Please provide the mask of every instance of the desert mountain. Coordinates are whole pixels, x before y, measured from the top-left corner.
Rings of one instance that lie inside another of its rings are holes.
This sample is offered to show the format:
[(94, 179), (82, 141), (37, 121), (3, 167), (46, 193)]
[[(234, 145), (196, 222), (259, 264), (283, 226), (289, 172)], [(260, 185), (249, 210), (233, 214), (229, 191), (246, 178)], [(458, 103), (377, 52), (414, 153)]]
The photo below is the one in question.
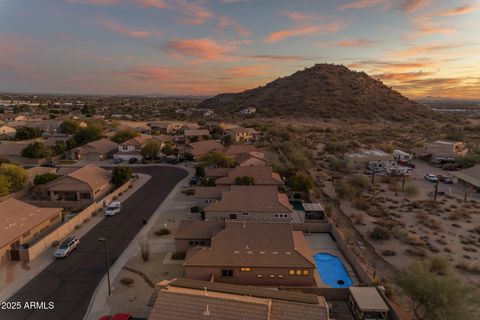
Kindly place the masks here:
[(289, 116), (317, 118), (379, 120), (406, 121), (430, 116), (429, 110), (388, 87), (381, 82), (372, 78), (363, 72), (355, 72), (342, 65), (326, 64), (319, 64), (288, 76), (277, 79), (265, 85), (239, 93), (233, 93), (221, 94), (205, 100), (198, 106), (202, 108), (212, 108), (219, 114), (235, 113), (247, 107), (255, 107), (259, 115), (270, 117), (277, 116)]

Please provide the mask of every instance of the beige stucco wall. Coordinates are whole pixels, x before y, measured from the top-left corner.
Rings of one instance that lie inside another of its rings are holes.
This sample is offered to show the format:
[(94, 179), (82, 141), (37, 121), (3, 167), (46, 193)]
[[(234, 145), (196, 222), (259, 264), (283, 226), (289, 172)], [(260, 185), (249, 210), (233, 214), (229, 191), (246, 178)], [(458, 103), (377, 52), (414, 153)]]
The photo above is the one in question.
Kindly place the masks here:
[[(286, 222), (291, 221), (291, 213), (280, 212), (274, 213), (276, 212), (247, 212), (250, 213), (246, 216), (242, 215), (243, 212), (209, 212), (205, 211), (205, 220), (229, 220), (229, 214), (237, 214), (237, 221), (284, 221)], [(276, 214), (285, 215), (288, 216), (284, 218), (279, 217), (275, 217)]]

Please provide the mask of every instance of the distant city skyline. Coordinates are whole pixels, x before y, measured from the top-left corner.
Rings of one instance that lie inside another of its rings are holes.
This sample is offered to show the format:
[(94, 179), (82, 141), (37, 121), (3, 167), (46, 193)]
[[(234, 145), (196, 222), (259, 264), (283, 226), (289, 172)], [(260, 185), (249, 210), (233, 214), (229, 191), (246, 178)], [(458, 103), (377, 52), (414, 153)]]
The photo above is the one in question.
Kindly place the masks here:
[(342, 64), (356, 71), (364, 71), (411, 98), (419, 98), (428, 96), (469, 99), (480, 99), (480, 1), (422, 0), (348, 0), (342, 1), (286, 0), (15, 0), (0, 0), (0, 91), (83, 94), (128, 94), (211, 95), (224, 92), (236, 92), (255, 87), (318, 63)]

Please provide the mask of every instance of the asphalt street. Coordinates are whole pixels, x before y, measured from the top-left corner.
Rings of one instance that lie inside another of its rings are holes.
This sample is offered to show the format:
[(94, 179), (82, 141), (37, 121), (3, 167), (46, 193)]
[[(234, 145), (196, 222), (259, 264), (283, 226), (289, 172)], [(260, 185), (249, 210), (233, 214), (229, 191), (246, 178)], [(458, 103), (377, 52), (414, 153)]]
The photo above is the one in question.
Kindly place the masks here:
[[(102, 237), (107, 238), (109, 250), (110, 266), (119, 257), (143, 226), (142, 219), (151, 217), (156, 210), (178, 182), (187, 176), (187, 172), (180, 168), (155, 166), (157, 167), (136, 167), (135, 172), (150, 174), (152, 178), (123, 203), (121, 213), (104, 219), (80, 239), (80, 245), (71, 255), (64, 259), (54, 261), (45, 269), (10, 298), (9, 302), (20, 302), (21, 309), (17, 310), (0, 310), (0, 320), (82, 320), (94, 291), (105, 274), (105, 263), (104, 244), (97, 240)], [(48, 308), (48, 302), (54, 302), (54, 308), (49, 310), (38, 310), (25, 308), (25, 303), (31, 302), (45, 302)]]

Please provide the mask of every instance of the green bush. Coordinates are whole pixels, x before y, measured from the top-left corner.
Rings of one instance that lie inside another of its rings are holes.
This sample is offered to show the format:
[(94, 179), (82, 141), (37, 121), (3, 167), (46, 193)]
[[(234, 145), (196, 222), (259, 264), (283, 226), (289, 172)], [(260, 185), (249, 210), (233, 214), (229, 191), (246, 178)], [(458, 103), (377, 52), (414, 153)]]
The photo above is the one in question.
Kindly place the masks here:
[(54, 180), (58, 177), (55, 173), (48, 172), (46, 173), (35, 176), (34, 181), (33, 180), (34, 185), (42, 185)]
[(391, 234), (389, 230), (383, 227), (379, 226), (375, 226), (374, 228), (369, 235), (370, 238), (376, 240), (386, 240), (390, 239), (391, 235)]
[(114, 185), (118, 187), (122, 185), (128, 181), (132, 176), (132, 171), (130, 167), (124, 166), (117, 166), (119, 167), (114, 167), (112, 171), (112, 180), (111, 180)]
[(287, 183), (288, 186), (291, 190), (296, 191), (305, 191), (307, 192), (313, 188), (314, 184), (312, 177), (308, 175), (297, 174), (288, 178)]
[(160, 229), (156, 231), (155, 230), (155, 235), (157, 236), (161, 236), (170, 234), (171, 233), (169, 229), (165, 228), (162, 228)]

